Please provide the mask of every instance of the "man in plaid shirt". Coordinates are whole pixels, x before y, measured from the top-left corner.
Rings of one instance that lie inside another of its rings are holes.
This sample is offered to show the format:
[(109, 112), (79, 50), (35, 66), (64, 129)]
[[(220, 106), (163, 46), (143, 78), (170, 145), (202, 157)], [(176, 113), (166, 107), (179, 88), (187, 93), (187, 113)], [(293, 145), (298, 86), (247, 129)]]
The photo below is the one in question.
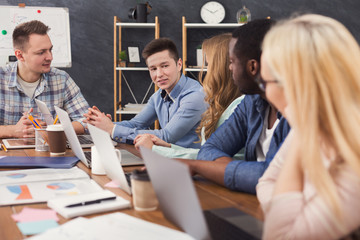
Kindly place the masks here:
[(29, 113), (36, 114), (40, 112), (35, 102), (35, 98), (46, 103), (52, 115), (56, 115), (54, 107), (55, 105), (66, 110), (72, 120), (75, 131), (79, 134), (84, 133), (85, 127), (82, 121), (83, 115), (89, 107), (80, 90), (71, 77), (65, 71), (50, 67), (52, 60), (52, 44), (48, 35), (49, 27), (38, 21), (34, 20), (17, 26), (13, 33), (13, 45), (18, 62), (0, 68), (0, 138), (11, 137), (34, 137), (34, 128), (31, 122), (27, 117)]

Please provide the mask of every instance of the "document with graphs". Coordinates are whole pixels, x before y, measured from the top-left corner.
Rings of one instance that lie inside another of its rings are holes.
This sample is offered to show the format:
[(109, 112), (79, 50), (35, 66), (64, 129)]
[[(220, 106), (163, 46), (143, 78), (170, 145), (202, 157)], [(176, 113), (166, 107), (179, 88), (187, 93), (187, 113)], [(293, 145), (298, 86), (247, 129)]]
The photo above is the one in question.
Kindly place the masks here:
[(89, 175), (77, 167), (74, 167), (70, 169), (54, 169), (50, 168), (32, 169), (5, 171), (0, 171), (0, 206), (33, 203), (42, 202), (46, 202), (51, 199), (61, 197), (70, 196), (101, 191), (102, 189), (96, 182), (90, 179)]

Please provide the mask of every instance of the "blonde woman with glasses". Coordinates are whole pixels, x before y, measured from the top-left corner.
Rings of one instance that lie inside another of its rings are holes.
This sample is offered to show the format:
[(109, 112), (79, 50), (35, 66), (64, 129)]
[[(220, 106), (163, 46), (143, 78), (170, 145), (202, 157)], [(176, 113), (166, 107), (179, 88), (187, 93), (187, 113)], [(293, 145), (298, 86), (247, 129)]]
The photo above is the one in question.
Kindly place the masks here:
[(263, 43), (262, 65), (261, 72), (266, 93), (267, 99), (275, 105), (289, 121), (292, 130), (257, 186), (257, 195), (265, 214), (264, 239), (339, 239), (359, 229), (360, 222), (360, 51), (358, 43), (346, 28), (336, 20), (318, 15), (304, 15), (277, 24), (266, 36)]

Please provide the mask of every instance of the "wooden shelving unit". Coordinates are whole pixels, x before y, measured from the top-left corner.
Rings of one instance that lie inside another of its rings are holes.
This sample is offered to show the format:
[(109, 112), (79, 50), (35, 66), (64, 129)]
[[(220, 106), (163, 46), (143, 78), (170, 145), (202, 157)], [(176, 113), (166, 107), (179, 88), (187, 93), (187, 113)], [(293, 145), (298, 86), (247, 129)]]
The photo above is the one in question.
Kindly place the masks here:
[[(242, 25), (243, 24), (233, 23), (223, 23), (217, 24), (197, 23), (188, 23), (187, 24), (186, 19), (184, 15), (182, 18), (182, 46), (183, 66), (183, 72), (184, 76), (187, 72), (197, 72), (201, 70), (200, 68), (188, 68), (187, 61), (187, 51), (188, 53), (187, 44), (187, 30), (190, 28), (205, 28), (216, 29), (216, 28), (220, 29), (231, 28), (235, 29), (237, 27)], [(206, 71), (206, 69), (203, 70)]]
[[(118, 67), (118, 52), (122, 50), (122, 30), (125, 28), (148, 29), (154, 29), (154, 39), (158, 39), (160, 36), (160, 26), (159, 21), (157, 15), (155, 18), (155, 23), (129, 23), (121, 22), (120, 18), (114, 15), (114, 78), (114, 121), (121, 121), (121, 114), (136, 114), (141, 111), (141, 106), (132, 106), (132, 108), (126, 109), (122, 105), (122, 89), (123, 71), (148, 71), (147, 67)], [(158, 122), (155, 123), (155, 128), (159, 128)], [(151, 81), (148, 91), (149, 91), (152, 85)], [(155, 86), (155, 92), (159, 89)], [(133, 94), (131, 89), (129, 85), (128, 86), (132, 94)], [(146, 96), (148, 92), (144, 95)]]

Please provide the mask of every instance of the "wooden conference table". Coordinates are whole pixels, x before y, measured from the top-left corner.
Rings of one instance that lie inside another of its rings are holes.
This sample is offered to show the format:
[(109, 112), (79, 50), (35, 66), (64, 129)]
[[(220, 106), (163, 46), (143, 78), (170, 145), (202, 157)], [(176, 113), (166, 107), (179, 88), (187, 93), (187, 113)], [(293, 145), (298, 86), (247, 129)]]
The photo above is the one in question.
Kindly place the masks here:
[[(213, 183), (198, 176), (194, 182), (201, 205), (204, 210), (218, 208), (234, 207), (255, 217), (258, 219), (263, 220), (263, 214), (257, 199), (256, 196), (242, 193), (234, 192)], [(0, 207), (0, 239), (5, 240), (9, 239), (13, 240), (26, 238), (27, 236), (22, 235), (15, 222), (11, 217), (12, 214), (21, 212), (24, 207), (39, 208), (45, 209), (48, 208), (45, 202), (40, 204), (31, 204), (6, 206)], [(146, 212), (137, 211), (132, 208), (130, 209), (118, 210), (135, 217), (171, 228), (180, 230), (174, 225), (167, 220), (166, 220), (161, 211), (158, 209), (154, 211)], [(0, 156), (49, 156), (49, 152), (37, 152), (33, 149), (22, 149), (18, 150), (0, 151)], [(76, 165), (83, 170), (102, 187), (111, 180), (106, 176), (92, 175), (90, 169), (80, 162)], [(120, 189), (112, 188), (107, 188), (107, 189), (128, 200), (131, 200), (131, 197)], [(118, 148), (125, 149), (139, 156), (139, 152), (135, 149), (133, 145), (119, 144)], [(69, 220), (66, 219), (59, 215), (58, 216), (60, 220), (58, 224), (62, 224)], [(124, 167), (124, 171), (128, 172), (140, 167)], [(71, 150), (67, 150), (66, 156), (74, 156)], [(96, 214), (85, 216), (89, 218), (107, 213), (103, 213), (101, 214)], [(15, 170), (13, 169), (0, 169), (1, 171), (6, 170)]]

